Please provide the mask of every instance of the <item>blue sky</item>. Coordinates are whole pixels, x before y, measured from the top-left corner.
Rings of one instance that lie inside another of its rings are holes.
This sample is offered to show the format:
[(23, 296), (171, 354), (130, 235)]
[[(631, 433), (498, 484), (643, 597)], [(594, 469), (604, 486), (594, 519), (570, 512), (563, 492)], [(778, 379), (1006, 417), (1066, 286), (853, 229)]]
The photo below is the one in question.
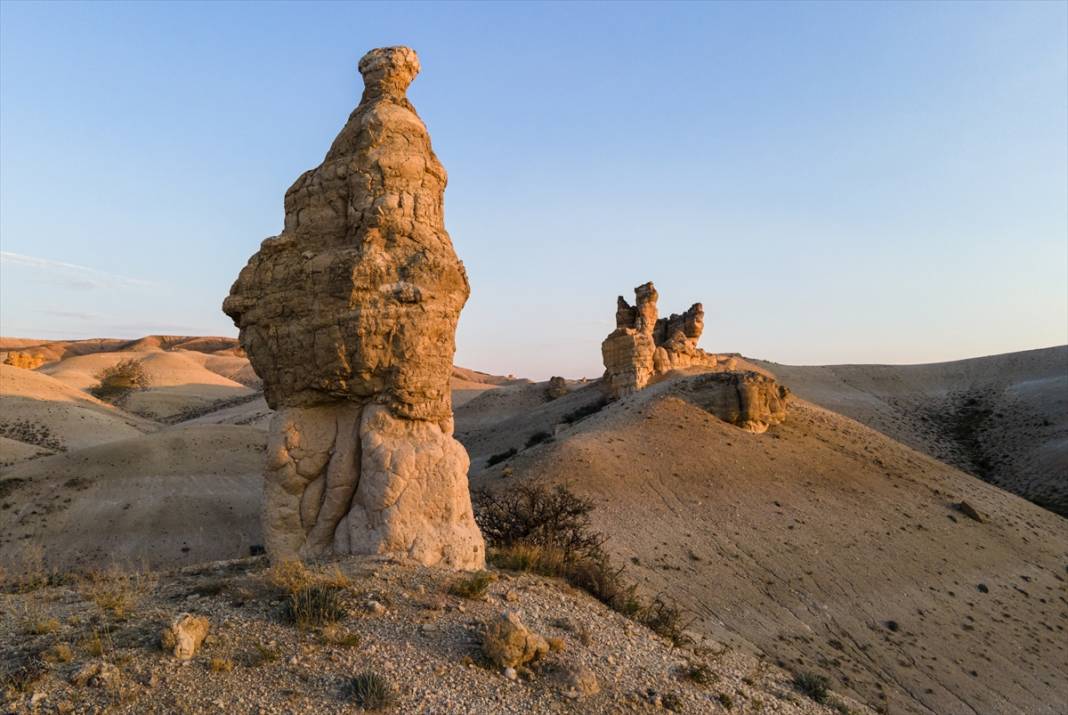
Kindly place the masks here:
[(446, 223), (474, 290), (458, 329), (458, 364), (533, 377), (599, 375), (601, 340), (614, 325), (614, 297), (649, 279), (656, 282), (664, 315), (703, 300), (707, 317), (702, 347), (793, 363), (926, 362), (1068, 343), (1068, 3), (455, 4), (1, 3), (0, 20), (0, 334), (41, 337), (137, 336), (148, 333), (236, 334), (219, 307), (238, 271), (264, 238), (281, 231), (283, 192), (302, 172), (317, 165), (360, 96), (356, 60), (375, 45), (408, 44), (419, 52), (424, 69), (409, 92), (451, 177), (446, 196)]

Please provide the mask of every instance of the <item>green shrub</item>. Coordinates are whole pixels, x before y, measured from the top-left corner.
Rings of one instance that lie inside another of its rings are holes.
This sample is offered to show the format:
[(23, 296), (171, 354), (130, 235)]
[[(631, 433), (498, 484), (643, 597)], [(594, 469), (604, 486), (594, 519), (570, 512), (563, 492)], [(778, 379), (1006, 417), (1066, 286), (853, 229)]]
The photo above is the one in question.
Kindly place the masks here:
[(816, 702), (822, 704), (826, 702), (828, 697), (829, 680), (824, 676), (808, 672), (796, 673), (793, 680), (794, 687), (800, 692)]
[(518, 450), (515, 448), (510, 448), (504, 452), (492, 455), (487, 460), (487, 466), (493, 466), (510, 458), (517, 454)]

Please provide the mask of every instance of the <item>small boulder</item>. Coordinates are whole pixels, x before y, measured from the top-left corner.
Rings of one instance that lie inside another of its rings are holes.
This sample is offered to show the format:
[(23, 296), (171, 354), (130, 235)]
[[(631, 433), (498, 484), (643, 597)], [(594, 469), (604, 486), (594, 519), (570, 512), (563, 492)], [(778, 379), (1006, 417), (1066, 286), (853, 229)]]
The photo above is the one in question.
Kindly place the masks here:
[(194, 656), (207, 635), (210, 625), (207, 618), (184, 613), (176, 617), (170, 626), (163, 629), (160, 636), (161, 648), (172, 653), (178, 660), (189, 660)]
[(518, 613), (513, 611), (506, 611), (488, 626), (483, 639), (483, 653), (500, 668), (515, 668), (536, 660), (549, 652), (549, 644), (543, 637), (529, 630), (522, 622)]
[(565, 669), (562, 674), (562, 693), (567, 697), (573, 699), (594, 695), (600, 692), (599, 682), (594, 672), (585, 666), (577, 665)]
[(549, 381), (546, 390), (546, 395), (551, 401), (567, 395), (570, 391), (564, 378), (560, 376), (552, 376)]
[(95, 661), (84, 664), (71, 678), (71, 683), (80, 687), (88, 685), (104, 689), (110, 692), (117, 692), (122, 686), (122, 674), (117, 666), (103, 661)]
[(971, 504), (966, 501), (962, 501), (957, 504), (957, 509), (966, 516), (980, 523), (984, 523), (985, 519), (979, 511), (974, 508)]

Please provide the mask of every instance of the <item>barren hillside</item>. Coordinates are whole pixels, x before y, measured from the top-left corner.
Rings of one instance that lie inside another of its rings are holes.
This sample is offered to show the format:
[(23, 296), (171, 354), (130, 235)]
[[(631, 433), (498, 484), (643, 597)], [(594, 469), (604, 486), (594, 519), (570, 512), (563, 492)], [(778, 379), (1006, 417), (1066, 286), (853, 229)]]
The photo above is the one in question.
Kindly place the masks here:
[(815, 367), (786, 366), (768, 362), (760, 363), (803, 398), (866, 424), (902, 442), (1056, 512), (1068, 517), (1068, 345), (943, 363), (916, 365), (842, 365)]
[[(1068, 662), (1065, 566), (1068, 555), (1068, 521), (898, 443), (854, 421), (798, 400), (786, 422), (759, 436), (735, 428), (703, 410), (687, 376), (676, 376), (568, 424), (565, 417), (595, 410), (602, 400), (595, 384), (492, 426), (469, 430), (461, 435), (473, 455), (473, 487), (500, 489), (528, 481), (561, 482), (597, 501), (596, 519), (616, 556), (649, 592), (675, 597), (699, 618), (694, 627), (722, 639), (755, 647), (792, 669), (817, 668), (864, 701), (897, 712), (950, 714), (999, 713), (1062, 713), (1068, 705)], [(981, 524), (958, 510), (961, 500), (973, 505), (985, 518)], [(514, 448), (519, 452), (488, 467), (489, 458)], [(477, 400), (461, 408), (457, 424), (478, 408)]]

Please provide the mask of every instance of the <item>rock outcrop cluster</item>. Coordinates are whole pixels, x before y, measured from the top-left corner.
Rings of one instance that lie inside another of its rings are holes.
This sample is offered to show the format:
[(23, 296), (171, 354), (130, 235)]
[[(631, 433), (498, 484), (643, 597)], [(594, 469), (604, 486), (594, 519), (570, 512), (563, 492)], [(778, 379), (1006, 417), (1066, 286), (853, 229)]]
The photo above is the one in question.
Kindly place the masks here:
[(686, 380), (677, 388), (680, 396), (719, 418), (749, 432), (764, 433), (770, 426), (781, 423), (786, 419), (789, 390), (766, 375), (750, 370), (704, 373)]
[(645, 387), (652, 378), (675, 369), (698, 366), (719, 370), (734, 370), (737, 363), (733, 357), (710, 354), (696, 347), (702, 333), (704, 312), (701, 304), (697, 302), (681, 315), (673, 314), (666, 318), (658, 318), (657, 300), (659, 295), (651, 281), (635, 288), (636, 303), (632, 307), (622, 295), (617, 298), (616, 328), (602, 343), (602, 355), (606, 369), (605, 380), (612, 397), (623, 397)]
[(470, 292), (467, 277), (443, 224), (443, 198), (447, 174), (432, 150), (428, 132), (404, 93), (420, 69), (416, 52), (404, 46), (371, 50), (358, 63), (366, 87), (361, 100), (318, 167), (303, 174), (286, 192), (284, 232), (265, 240), (238, 277), (222, 307), (240, 329), (240, 342), (262, 382), (268, 404), (277, 411), (271, 426), (263, 508), (265, 546), (272, 559), (302, 558), (331, 553), (386, 554), (470, 570), (484, 566), (485, 545), (473, 518), (467, 481), (468, 455), (454, 438), (449, 384), (458, 318)]
[(687, 381), (678, 387), (684, 397), (723, 420), (751, 432), (761, 432), (785, 419), (789, 391), (770, 377), (752, 370), (739, 370), (738, 360), (731, 356), (710, 354), (696, 346), (704, 329), (704, 312), (701, 303), (696, 303), (683, 313), (660, 319), (657, 307), (658, 293), (650, 281), (635, 288), (636, 301), (633, 307), (620, 295), (617, 300), (616, 328), (602, 343), (602, 354), (606, 370), (603, 381), (611, 398), (620, 398), (643, 389), (655, 378), (677, 369), (699, 367), (709, 373)]

